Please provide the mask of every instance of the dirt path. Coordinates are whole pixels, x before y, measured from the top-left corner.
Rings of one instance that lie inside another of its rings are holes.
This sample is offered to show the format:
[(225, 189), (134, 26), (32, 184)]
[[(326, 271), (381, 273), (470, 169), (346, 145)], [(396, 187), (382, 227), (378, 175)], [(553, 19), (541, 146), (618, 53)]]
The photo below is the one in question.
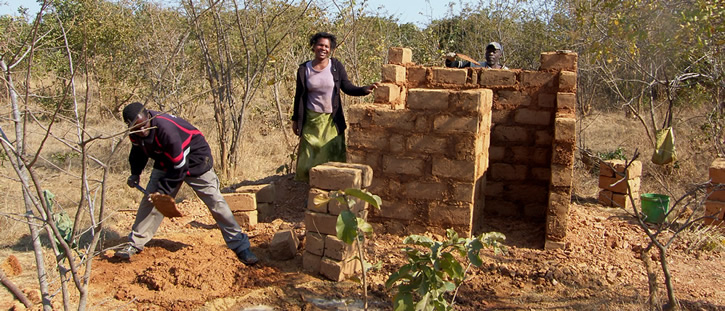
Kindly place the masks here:
[[(261, 259), (261, 263), (253, 267), (244, 266), (225, 246), (220, 234), (204, 207), (199, 202), (184, 202), (181, 207), (189, 216), (172, 221), (165, 221), (155, 239), (130, 262), (121, 262), (113, 258), (111, 250), (97, 258), (93, 267), (91, 304), (97, 309), (177, 310), (238, 310), (255, 306), (259, 310), (343, 310), (360, 308), (362, 293), (359, 284), (351, 281), (336, 283), (301, 271), (301, 255), (289, 261), (274, 261), (268, 253), (268, 244), (276, 230), (293, 228), (301, 236), (304, 231), (301, 214), (304, 208), (299, 203), (307, 189), (297, 189), (293, 183), (285, 185), (291, 194), (277, 205), (279, 214), (261, 223), (250, 233), (253, 249)], [(543, 226), (514, 219), (490, 219), (488, 229), (506, 233), (509, 250), (508, 255), (495, 255), (489, 250), (483, 250), (484, 266), (470, 270), (471, 278), (461, 287), (456, 304), (460, 310), (544, 310), (559, 309), (590, 310), (642, 310), (647, 294), (645, 273), (637, 251), (645, 241), (639, 230), (621, 210), (602, 208), (596, 205), (572, 205), (566, 249), (550, 251), (542, 251)], [(687, 240), (673, 244), (670, 263), (678, 296), (688, 310), (725, 310), (725, 260), (721, 252), (690, 251)], [(367, 253), (371, 262), (382, 262), (382, 269), (370, 273), (369, 295), (371, 309), (390, 310), (391, 293), (383, 287), (387, 276), (406, 262), (401, 249), (402, 237), (388, 233), (394, 228), (376, 224), (376, 236), (368, 242)], [(33, 286), (32, 257), (26, 252), (13, 251), (18, 257), (25, 272), (11, 278), (26, 289)], [(13, 303), (9, 293), (4, 290), (0, 294), (0, 309), (12, 308)], [(3, 250), (1, 254), (3, 261), (11, 251)], [(119, 238), (108, 243), (120, 243), (125, 239)], [(666, 296), (663, 285), (659, 295)]]

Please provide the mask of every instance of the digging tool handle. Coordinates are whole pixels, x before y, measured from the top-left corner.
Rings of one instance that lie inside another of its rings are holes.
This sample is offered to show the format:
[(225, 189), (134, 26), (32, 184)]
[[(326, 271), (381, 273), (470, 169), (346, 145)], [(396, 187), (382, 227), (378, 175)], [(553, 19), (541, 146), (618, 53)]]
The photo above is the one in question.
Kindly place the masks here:
[(142, 187), (138, 184), (135, 184), (135, 188), (136, 188), (142, 192), (146, 195), (148, 195), (147, 191)]

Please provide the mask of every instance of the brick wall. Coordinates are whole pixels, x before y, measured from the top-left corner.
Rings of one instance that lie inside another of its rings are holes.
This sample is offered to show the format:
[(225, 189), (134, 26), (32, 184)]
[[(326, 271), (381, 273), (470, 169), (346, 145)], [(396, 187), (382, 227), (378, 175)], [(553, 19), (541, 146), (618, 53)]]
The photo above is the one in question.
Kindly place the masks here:
[[(375, 91), (373, 104), (358, 105), (349, 108), (348, 161), (367, 164), (376, 172), (370, 191), (381, 196), (384, 207), (370, 217), (444, 228), (452, 227), (464, 233), (476, 232), (486, 215), (524, 216), (544, 221), (549, 214), (565, 212), (554, 229), (564, 227), (571, 189), (571, 176), (575, 145), (576, 53), (542, 53), (540, 71), (512, 70), (466, 69), (418, 66), (412, 63), (407, 49), (391, 48), (389, 59), (396, 59), (382, 68), (382, 86)], [(554, 191), (561, 199), (551, 203), (550, 191)], [(552, 213), (551, 204), (567, 206)], [(552, 181), (552, 174), (570, 177)]]
[(705, 216), (709, 217), (704, 219), (705, 224), (712, 225), (720, 225), (725, 219), (725, 158), (716, 158), (712, 163), (709, 169), (709, 176), (712, 184), (708, 188), (708, 197), (705, 203)]

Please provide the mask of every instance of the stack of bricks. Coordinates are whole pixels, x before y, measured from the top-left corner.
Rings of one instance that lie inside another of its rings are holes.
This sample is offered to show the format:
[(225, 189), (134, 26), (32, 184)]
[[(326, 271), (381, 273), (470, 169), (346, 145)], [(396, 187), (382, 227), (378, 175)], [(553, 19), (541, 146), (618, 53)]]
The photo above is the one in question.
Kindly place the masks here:
[(274, 206), (273, 204), (276, 193), (274, 184), (266, 184), (242, 186), (236, 189), (234, 193), (224, 193), (223, 195), (231, 210), (235, 219), (244, 230), (252, 230), (258, 222), (258, 219), (267, 217), (272, 214)]
[(709, 174), (711, 185), (708, 189), (708, 197), (705, 206), (705, 216), (712, 216), (704, 219), (704, 223), (710, 225), (720, 225), (725, 219), (725, 158), (716, 158), (712, 163), (709, 169)]
[[(352, 162), (368, 164), (377, 173), (370, 190), (383, 198), (385, 208), (371, 215), (377, 218), (394, 219), (405, 223), (421, 222), (425, 225), (442, 228), (453, 228), (462, 234), (471, 234), (474, 214), (474, 202), (478, 200), (482, 202), (483, 176), (488, 166), (488, 153), (490, 137), (492, 91), (487, 89), (459, 90), (466, 83), (468, 70), (462, 69), (411, 67), (411, 50), (402, 48), (391, 48), (389, 52), (389, 64), (382, 66), (382, 85), (375, 90), (374, 103), (354, 106), (349, 109), (348, 159)], [(445, 85), (455, 85), (458, 89), (437, 89), (419, 87), (429, 79)]]
[[(315, 197), (329, 197), (331, 192), (348, 188), (365, 189), (372, 183), (373, 171), (368, 165), (348, 163), (329, 162), (313, 167), (310, 171), (310, 189), (304, 223), (306, 230), (305, 252), (303, 254), (303, 269), (314, 273), (318, 273), (334, 281), (341, 281), (361, 271), (361, 266), (359, 260), (355, 258), (355, 244), (350, 245), (337, 238), (337, 232), (336, 227), (338, 215), (348, 207), (335, 199), (331, 200), (326, 204), (314, 205)], [(358, 217), (367, 219), (367, 202), (355, 198), (350, 210)]]
[(629, 167), (626, 167), (627, 161), (621, 160), (608, 160), (600, 162), (599, 188), (601, 189), (598, 196), (598, 200), (600, 204), (606, 207), (615, 207), (628, 209), (632, 209), (632, 202), (629, 198), (630, 191), (635, 203), (639, 201), (640, 197), (639, 189), (641, 184), (642, 166), (641, 161), (632, 161)]
[[(574, 154), (576, 149), (576, 120), (575, 116), (576, 102), (576, 54), (557, 52), (553, 53), (541, 53), (541, 70), (558, 72), (558, 86), (555, 98), (554, 133), (551, 145), (552, 154), (550, 162), (550, 171), (549, 192), (546, 217), (546, 228), (545, 249), (563, 248), (565, 245), (563, 241), (566, 235), (568, 219), (568, 212), (571, 198), (573, 175)], [(547, 107), (546, 103), (542, 105), (542, 100), (548, 97), (542, 91), (539, 95), (539, 106)]]
[[(412, 63), (410, 50), (403, 48), (390, 48), (389, 63), (382, 67), (382, 86), (375, 90), (374, 103), (349, 107), (348, 157), (353, 161), (370, 165), (377, 172), (370, 191), (381, 196), (387, 208), (370, 216), (378, 220), (389, 220), (406, 224), (419, 222), (429, 228), (453, 228), (462, 233), (478, 232), (483, 223), (484, 215), (503, 215), (560, 221), (551, 227), (557, 237), (565, 234), (574, 158), (577, 54), (568, 52), (541, 53), (541, 70), (493, 70), (481, 68), (464, 68), (423, 67)], [(558, 216), (550, 219), (552, 212)]]

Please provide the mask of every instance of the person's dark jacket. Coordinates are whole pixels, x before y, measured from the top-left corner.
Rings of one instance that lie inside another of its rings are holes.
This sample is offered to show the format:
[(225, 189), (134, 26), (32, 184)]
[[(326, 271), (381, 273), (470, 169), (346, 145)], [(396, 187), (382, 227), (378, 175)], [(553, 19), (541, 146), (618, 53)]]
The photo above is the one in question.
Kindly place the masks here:
[(158, 191), (167, 195), (181, 183), (186, 176), (197, 177), (212, 169), (213, 165), (211, 150), (202, 133), (187, 121), (169, 114), (162, 114), (156, 111), (149, 110), (151, 127), (148, 136), (142, 137), (133, 134), (129, 135), (132, 145), (129, 157), (132, 175), (140, 175), (145, 167), (149, 158), (154, 159), (154, 168), (165, 171), (165, 176), (159, 180)]
[[(462, 60), (456, 61), (449, 60), (445, 60), (445, 66), (447, 67), (458, 68), (464, 68), (468, 67), (475, 68), (488, 68), (495, 69), (490, 65), (485, 61), (481, 62), (480, 63), (479, 61), (480, 65), (476, 65), (476, 64), (469, 61)], [(508, 67), (507, 67), (503, 65), (502, 64), (500, 69), (508, 69)]]
[[(335, 85), (332, 96), (332, 112), (333, 120), (336, 126), (338, 134), (342, 135), (347, 127), (341, 103), (340, 91), (342, 90), (345, 94), (353, 96), (363, 96), (368, 94), (363, 87), (356, 86), (349, 81), (348, 76), (344, 67), (340, 61), (335, 58), (330, 58), (332, 68), (331, 69)], [(306, 117), (305, 109), (307, 105), (307, 88), (306, 83), (307, 79), (306, 74), (306, 66), (307, 62), (303, 62), (298, 68), (296, 84), (296, 89), (294, 101), (293, 114), (290, 120), (297, 121), (297, 133), (301, 133)]]

